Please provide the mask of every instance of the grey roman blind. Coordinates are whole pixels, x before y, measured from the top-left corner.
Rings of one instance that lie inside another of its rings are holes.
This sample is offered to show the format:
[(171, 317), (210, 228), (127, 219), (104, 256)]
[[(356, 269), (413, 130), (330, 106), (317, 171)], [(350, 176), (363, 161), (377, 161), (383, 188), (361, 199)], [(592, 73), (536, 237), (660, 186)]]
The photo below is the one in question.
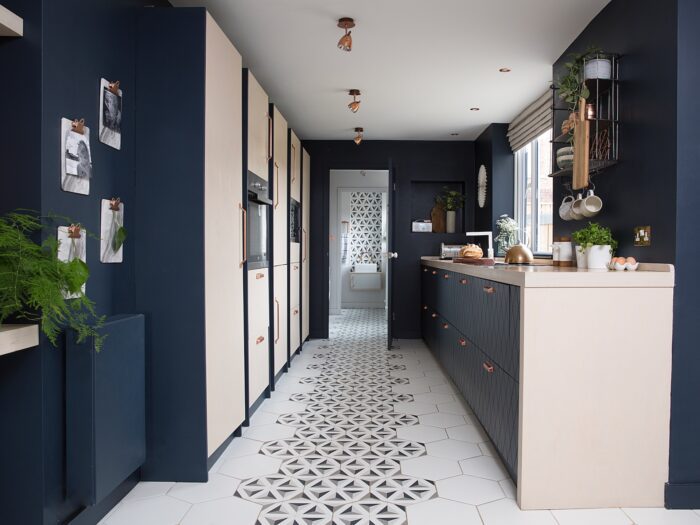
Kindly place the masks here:
[(548, 89), (545, 93), (532, 103), (511, 122), (507, 134), (511, 147), (514, 152), (521, 148), (552, 127), (552, 92)]

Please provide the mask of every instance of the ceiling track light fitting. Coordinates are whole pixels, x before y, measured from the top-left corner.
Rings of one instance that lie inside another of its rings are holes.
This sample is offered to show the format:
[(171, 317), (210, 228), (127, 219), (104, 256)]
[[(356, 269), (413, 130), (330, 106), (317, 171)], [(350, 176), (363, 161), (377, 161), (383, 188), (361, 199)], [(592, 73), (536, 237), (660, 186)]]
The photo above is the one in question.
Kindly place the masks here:
[(362, 127), (356, 127), (355, 130), (356, 135), (353, 140), (356, 145), (360, 145), (363, 139), (363, 133), (364, 131)]
[(352, 38), (350, 29), (355, 27), (355, 23), (353, 19), (348, 17), (343, 17), (338, 20), (337, 26), (345, 30), (345, 34), (342, 36), (338, 42), (338, 48), (349, 53), (352, 49)]
[(352, 113), (356, 113), (360, 109), (360, 105), (361, 101), (356, 100), (356, 97), (361, 95), (360, 90), (356, 89), (352, 89), (347, 93), (353, 97), (353, 101), (348, 104), (348, 108), (350, 109)]
[(503, 67), (499, 69), (499, 72), (506, 73), (511, 72), (511, 69), (507, 67)]
[(478, 111), (481, 109), (478, 107), (472, 107), (471, 106), (470, 111)]

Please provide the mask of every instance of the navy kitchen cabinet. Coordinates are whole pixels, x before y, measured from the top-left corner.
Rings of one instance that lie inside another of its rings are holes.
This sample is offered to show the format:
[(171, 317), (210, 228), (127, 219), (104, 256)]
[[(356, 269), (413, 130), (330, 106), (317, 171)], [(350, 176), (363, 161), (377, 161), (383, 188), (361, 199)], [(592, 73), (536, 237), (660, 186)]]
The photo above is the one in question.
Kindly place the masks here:
[(471, 407), (474, 413), (488, 434), (514, 480), (517, 476), (517, 465), (519, 378), (520, 290), (517, 286), (491, 281), (424, 265), (421, 269), (422, 313), (423, 338)]

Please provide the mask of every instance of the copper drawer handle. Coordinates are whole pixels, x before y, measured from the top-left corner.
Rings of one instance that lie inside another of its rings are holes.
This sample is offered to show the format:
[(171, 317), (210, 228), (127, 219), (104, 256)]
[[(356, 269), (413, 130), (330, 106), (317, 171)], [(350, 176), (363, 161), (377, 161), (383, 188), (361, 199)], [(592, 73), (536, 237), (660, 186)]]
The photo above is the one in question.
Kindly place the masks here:
[(463, 285), (464, 285), (468, 284), (468, 280), (466, 279), (460, 279), (459, 283)]
[(424, 308), (422, 309), (427, 311), (428, 310), (428, 306), (426, 305), (424, 305), (423, 307)]
[(432, 313), (434, 314), (431, 314), (432, 319), (433, 318), (437, 318), (437, 314), (436, 313)]
[(279, 342), (280, 336), (280, 304), (277, 298), (274, 299), (276, 306), (276, 335), (274, 341), (275, 345)]
[(423, 268), (423, 272), (426, 272), (427, 274), (428, 270), (427, 268)]
[(447, 323), (443, 323), (442, 326), (443, 329), (449, 329), (449, 324)]
[(264, 278), (265, 276), (265, 274), (263, 273), (256, 273), (256, 280), (259, 280)]
[(483, 287), (484, 292), (488, 294), (494, 294), (495, 292), (495, 288), (491, 286), (487, 286)]
[(298, 265), (293, 265), (293, 270), (295, 270), (295, 271), (299, 269)]
[(277, 162), (274, 163), (275, 173), (275, 196), (274, 209), (277, 209), (279, 205), (279, 166)]
[(258, 336), (256, 340), (256, 345), (258, 345), (262, 343), (265, 339), (265, 337), (263, 336)]
[(466, 339), (462, 338), (461, 337), (458, 341), (460, 346), (465, 347), (467, 346), (467, 342)]
[(494, 371), (494, 366), (491, 364), (487, 362), (484, 362), (482, 366), (483, 366), (487, 373), (492, 374)]
[(298, 315), (299, 311), (299, 310), (295, 308), (293, 311), (293, 315)]
[(444, 274), (444, 279), (448, 279), (450, 278), (449, 274)]
[(436, 275), (437, 273), (436, 269), (435, 271), (434, 269), (431, 273), (433, 274), (431, 275)]

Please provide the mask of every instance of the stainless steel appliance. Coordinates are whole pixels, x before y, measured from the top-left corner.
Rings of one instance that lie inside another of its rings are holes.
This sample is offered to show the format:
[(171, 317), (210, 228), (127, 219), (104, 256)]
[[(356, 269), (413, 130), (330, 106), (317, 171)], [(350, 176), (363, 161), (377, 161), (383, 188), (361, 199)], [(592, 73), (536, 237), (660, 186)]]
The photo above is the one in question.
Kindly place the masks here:
[(455, 258), (460, 257), (460, 252), (463, 245), (449, 245), (441, 242), (441, 248), (440, 259), (451, 259)]
[(266, 181), (251, 172), (248, 172), (248, 197), (247, 220), (247, 253), (248, 269), (257, 269), (269, 267), (269, 234), (270, 214), (272, 202), (269, 197), (269, 186)]

